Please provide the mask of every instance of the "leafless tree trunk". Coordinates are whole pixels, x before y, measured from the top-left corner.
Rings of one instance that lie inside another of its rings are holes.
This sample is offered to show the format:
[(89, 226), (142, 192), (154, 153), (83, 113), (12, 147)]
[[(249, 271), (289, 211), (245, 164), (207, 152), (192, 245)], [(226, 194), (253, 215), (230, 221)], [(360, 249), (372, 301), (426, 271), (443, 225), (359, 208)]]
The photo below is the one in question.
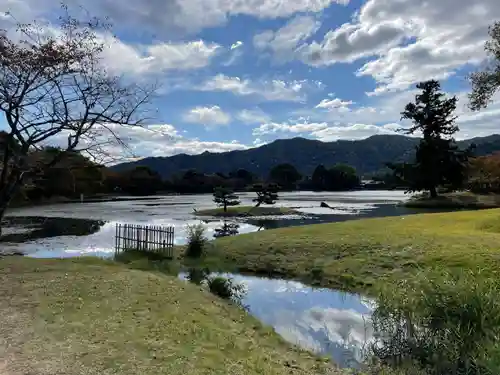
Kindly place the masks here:
[[(126, 145), (119, 135), (119, 128), (123, 126), (141, 126), (144, 122), (145, 109), (154, 90), (129, 83), (124, 78), (109, 75), (101, 62), (101, 54), (105, 46), (96, 32), (106, 26), (95, 20), (83, 24), (71, 17), (63, 6), (66, 16), (61, 19), (59, 32), (50, 34), (36, 24), (19, 25), (16, 38), (0, 33), (0, 115), (4, 116), (8, 129), (2, 136), (3, 140), (0, 151), (0, 221), (13, 197), (19, 190), (25, 178), (37, 168), (50, 168), (59, 162), (66, 151), (81, 151), (101, 162), (111, 155), (106, 149), (112, 144)], [(62, 146), (62, 151), (40, 165), (33, 156), (37, 151), (48, 145)]]

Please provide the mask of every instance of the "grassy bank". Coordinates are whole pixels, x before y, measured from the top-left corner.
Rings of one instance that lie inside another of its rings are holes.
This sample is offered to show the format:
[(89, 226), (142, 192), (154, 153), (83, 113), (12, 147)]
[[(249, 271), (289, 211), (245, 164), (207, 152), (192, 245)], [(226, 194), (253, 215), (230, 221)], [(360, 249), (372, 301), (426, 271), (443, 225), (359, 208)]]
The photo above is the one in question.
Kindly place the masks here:
[(223, 208), (219, 208), (196, 211), (195, 214), (198, 216), (231, 217), (242, 217), (263, 216), (267, 216), (286, 215), (295, 214), (298, 212), (290, 208), (284, 207), (268, 207), (240, 206), (236, 206), (232, 207), (228, 207), (225, 213)]
[(213, 243), (202, 262), (214, 270), (218, 268), (295, 278), (321, 285), (350, 290), (366, 291), (375, 285), (389, 285), (395, 280), (413, 275), (420, 270), (436, 268), (460, 272), (463, 268), (472, 269), (482, 268), (485, 275), (497, 275), (500, 267), (500, 210), (483, 210), (372, 219), (367, 219), (338, 223), (285, 228), (219, 239)]
[(454, 193), (450, 193), (441, 195), (435, 198), (432, 198), (427, 195), (419, 195), (410, 199), (403, 205), (410, 208), (443, 208), (458, 209), (462, 208), (467, 209), (479, 209), (500, 208), (500, 195), (494, 194), (486, 194), (482, 195), (469, 192), (458, 192)]
[(0, 315), (0, 349), (2, 353), (1, 373), (14, 374), (226, 374), (335, 374), (340, 373), (329, 364), (307, 353), (290, 348), (268, 328), (264, 328), (245, 313), (195, 286), (165, 275), (128, 269), (121, 265), (90, 258), (73, 260), (40, 260), (25, 258), (1, 258), (0, 263)]

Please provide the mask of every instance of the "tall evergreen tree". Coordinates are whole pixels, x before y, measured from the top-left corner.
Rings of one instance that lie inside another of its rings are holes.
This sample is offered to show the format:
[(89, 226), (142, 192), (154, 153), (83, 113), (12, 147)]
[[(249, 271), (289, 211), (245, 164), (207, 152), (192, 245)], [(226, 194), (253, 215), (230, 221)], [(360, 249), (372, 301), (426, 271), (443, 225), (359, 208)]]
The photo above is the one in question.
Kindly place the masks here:
[(409, 164), (389, 165), (398, 177), (408, 183), (410, 191), (429, 190), (431, 197), (437, 197), (437, 188), (443, 184), (453, 189), (457, 189), (461, 187), (466, 175), (467, 161), (471, 149), (461, 150), (456, 146), (453, 136), (459, 129), (455, 122), (457, 118), (454, 114), (457, 102), (457, 97), (448, 98), (442, 91), (438, 81), (432, 80), (416, 85), (422, 92), (416, 95), (415, 102), (407, 104), (402, 114), (402, 119), (411, 120), (413, 125), (405, 132), (409, 134), (421, 133), (423, 138), (417, 147), (415, 157), (415, 163)]

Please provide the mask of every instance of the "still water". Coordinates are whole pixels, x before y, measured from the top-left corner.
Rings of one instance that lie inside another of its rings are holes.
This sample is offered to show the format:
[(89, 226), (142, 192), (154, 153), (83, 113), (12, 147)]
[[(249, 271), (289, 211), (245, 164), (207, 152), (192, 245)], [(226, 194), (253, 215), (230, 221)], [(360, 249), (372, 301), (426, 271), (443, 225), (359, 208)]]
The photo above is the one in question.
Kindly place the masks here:
[[(321, 355), (328, 356), (341, 366), (357, 368), (363, 360), (363, 356), (373, 337), (373, 330), (371, 320), (371, 315), (373, 308), (372, 302), (360, 296), (328, 289), (313, 288), (298, 282), (238, 275), (225, 274), (222, 276), (231, 278), (235, 283), (241, 284), (246, 288), (241, 301), (250, 313), (265, 325), (270, 326), (288, 342)], [(186, 274), (180, 274), (181, 279), (186, 279)]]
[[(83, 255), (109, 256), (113, 254), (115, 227), (116, 223), (161, 225), (175, 227), (175, 244), (183, 244), (186, 240), (186, 226), (199, 223), (201, 219), (194, 216), (194, 209), (199, 210), (215, 207), (211, 195), (169, 195), (141, 199), (136, 197), (127, 201), (59, 204), (9, 210), (1, 241), (2, 251), (18, 251), (34, 257), (67, 257)], [(283, 227), (350, 220), (363, 217), (377, 217), (405, 215), (424, 211), (409, 209), (396, 205), (408, 197), (401, 191), (356, 191), (333, 193), (293, 192), (281, 194), (277, 206), (291, 207), (300, 212), (300, 215), (244, 219), (238, 219), (239, 233), (245, 233)], [(206, 227), (207, 237), (212, 238), (215, 231), (223, 225), (219, 219), (203, 218), (202, 224)], [(252, 205), (253, 193), (245, 193), (240, 196), (243, 205)], [(321, 202), (326, 202), (331, 208), (320, 208)]]

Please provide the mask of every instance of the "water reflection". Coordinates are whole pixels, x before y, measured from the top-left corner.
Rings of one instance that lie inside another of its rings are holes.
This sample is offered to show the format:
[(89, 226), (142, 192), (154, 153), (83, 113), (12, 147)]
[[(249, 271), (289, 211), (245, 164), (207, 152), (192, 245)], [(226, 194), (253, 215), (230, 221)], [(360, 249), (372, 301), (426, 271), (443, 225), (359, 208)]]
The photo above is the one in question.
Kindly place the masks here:
[(236, 222), (225, 220), (224, 220), (221, 227), (217, 228), (214, 229), (214, 232), (213, 236), (214, 238), (218, 238), (232, 236), (239, 234), (239, 231), (240, 225)]
[[(373, 338), (373, 330), (371, 322), (372, 306), (366, 300), (359, 296), (328, 289), (318, 289), (307, 286), (298, 282), (238, 275), (223, 274), (234, 282), (244, 286), (246, 292), (242, 295), (241, 302), (249, 313), (265, 324), (271, 326), (286, 340), (294, 344), (322, 355), (330, 356), (335, 362), (344, 367), (358, 368), (362, 360), (365, 347)], [(206, 279), (208, 270), (196, 269), (179, 276), (184, 279), (199, 281), (201, 276)]]

